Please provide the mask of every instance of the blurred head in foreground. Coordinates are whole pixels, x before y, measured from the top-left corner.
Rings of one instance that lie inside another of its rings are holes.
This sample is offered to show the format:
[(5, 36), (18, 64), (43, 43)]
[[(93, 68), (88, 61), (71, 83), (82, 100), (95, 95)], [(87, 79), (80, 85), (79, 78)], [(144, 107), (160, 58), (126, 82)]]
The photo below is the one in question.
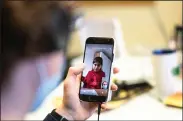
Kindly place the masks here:
[[(0, 12), (2, 17), (1, 26), (1, 33), (0, 41), (1, 45), (0, 70), (1, 96), (1, 119), (22, 119), (28, 110), (29, 110), (36, 92), (36, 91), (40, 84), (40, 76), (38, 71), (37, 66), (40, 62), (45, 62), (52, 58), (56, 58), (56, 63), (61, 65), (62, 65), (62, 58), (66, 50), (67, 45), (72, 26), (73, 14), (73, 6), (68, 2), (58, 1), (60, 2), (50, 1), (34, 1), (30, 0), (26, 1), (10, 1), (6, 0), (8, 1), (4, 1)], [(55, 63), (47, 63), (50, 65), (55, 64)], [(55, 72), (61, 70), (55, 69)]]

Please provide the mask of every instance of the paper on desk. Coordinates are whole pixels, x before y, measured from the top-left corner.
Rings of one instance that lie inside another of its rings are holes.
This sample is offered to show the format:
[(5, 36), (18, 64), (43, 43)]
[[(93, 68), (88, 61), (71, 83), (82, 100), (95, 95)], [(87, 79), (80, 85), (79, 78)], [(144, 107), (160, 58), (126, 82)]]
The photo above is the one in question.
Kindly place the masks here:
[[(139, 96), (121, 106), (117, 109), (115, 109), (111, 111), (103, 113), (100, 116), (100, 120), (181, 120), (182, 118), (182, 109), (179, 109), (168, 107), (163, 104), (157, 100), (153, 98), (149, 95), (148, 94), (144, 94), (144, 95)], [(88, 119), (89, 120), (96, 120), (97, 118), (97, 114), (94, 114), (93, 116)]]

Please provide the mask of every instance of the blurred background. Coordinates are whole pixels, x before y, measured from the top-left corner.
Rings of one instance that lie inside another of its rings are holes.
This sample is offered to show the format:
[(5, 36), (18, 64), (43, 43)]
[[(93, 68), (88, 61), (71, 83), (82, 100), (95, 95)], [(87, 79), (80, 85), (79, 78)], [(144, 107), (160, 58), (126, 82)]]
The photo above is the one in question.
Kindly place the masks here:
[[(167, 47), (168, 43), (168, 42), (174, 34), (175, 26), (178, 25), (182, 25), (182, 2), (180, 1), (141, 1), (143, 2), (137, 1), (128, 2), (122, 1), (93, 1), (89, 2), (85, 1), (86, 2), (78, 2), (78, 3), (82, 8), (81, 12), (82, 11), (86, 19), (87, 18), (94, 18), (100, 17), (111, 18), (116, 18), (119, 20), (123, 34), (127, 50), (131, 55), (143, 54), (143, 49), (141, 52), (140, 49), (143, 48), (147, 48), (151, 50), (155, 48), (166, 47)], [(73, 35), (71, 40), (69, 49), (68, 50), (68, 56), (75, 56), (79, 55), (83, 53), (83, 49), (79, 46), (80, 40), (78, 33), (78, 31), (76, 31)], [(77, 46), (74, 45), (79, 45)]]
[[(90, 36), (100, 36), (113, 37), (115, 40), (115, 55), (114, 66), (117, 65), (120, 69), (120, 73), (112, 76), (112, 81), (119, 86), (119, 90), (113, 95), (112, 99), (108, 104), (110, 109), (102, 112), (101, 120), (178, 120), (182, 120), (182, 50), (182, 1), (105, 1), (77, 1), (76, 3), (79, 7), (75, 14), (79, 15), (75, 26), (75, 30), (72, 35), (67, 52), (65, 76), (67, 72), (67, 69), (71, 66), (82, 62), (84, 50), (85, 39)], [(26, 119), (30, 120), (34, 119), (38, 119), (42, 120), (51, 110), (59, 105), (62, 99), (63, 93), (63, 84), (61, 83), (57, 88), (52, 91), (49, 95), (45, 97), (44, 101), (26, 116)], [(97, 120), (97, 114), (94, 114), (89, 120)], [(170, 70), (173, 73), (165, 73)], [(157, 71), (158, 69), (162, 72)]]

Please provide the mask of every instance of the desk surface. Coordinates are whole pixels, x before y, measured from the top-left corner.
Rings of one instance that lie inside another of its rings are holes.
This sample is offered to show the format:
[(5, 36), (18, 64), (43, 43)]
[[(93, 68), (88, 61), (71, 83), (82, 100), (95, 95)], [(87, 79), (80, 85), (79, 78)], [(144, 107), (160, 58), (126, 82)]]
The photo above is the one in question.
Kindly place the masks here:
[[(174, 107), (168, 107), (164, 105), (160, 102), (154, 97), (153, 98), (152, 93), (146, 93), (130, 100), (129, 102), (122, 105), (117, 109), (107, 112), (101, 114), (100, 119), (103, 120), (182, 120), (182, 109), (172, 108)], [(123, 77), (117, 77), (120, 78), (125, 78), (130, 77), (132, 78), (131, 70), (125, 70), (130, 68), (133, 69), (133, 78), (137, 78), (138, 76), (142, 74), (146, 77), (150, 77), (152, 72), (151, 71), (152, 66), (151, 68), (150, 58), (149, 57), (145, 58), (128, 58), (116, 61), (116, 63), (120, 63), (120, 67), (124, 67), (119, 71), (123, 73)], [(43, 103), (36, 112), (29, 113), (25, 118), (25, 119), (30, 120), (43, 120), (47, 114), (51, 112), (54, 108), (53, 101), (54, 98), (60, 96), (62, 97), (63, 93), (63, 84), (62, 84), (56, 88), (45, 100)], [(91, 120), (95, 120), (97, 119), (97, 115), (95, 113), (93, 116), (88, 119)], [(82, 58), (80, 57), (73, 62), (73, 64), (81, 61)], [(142, 69), (139, 65), (143, 64), (144, 69)], [(143, 72), (139, 73), (139, 70), (143, 70)], [(126, 63), (133, 63), (132, 65), (130, 64), (127, 65)], [(180, 86), (181, 91), (182, 90), (182, 86)], [(135, 69), (134, 69), (136, 66), (136, 72)]]
[[(172, 108), (173, 107), (168, 107), (164, 105), (154, 98), (152, 96), (150, 93), (146, 93), (148, 94), (144, 94), (133, 99), (116, 109), (108, 112), (102, 113), (100, 117), (101, 120), (182, 120), (182, 109)], [(27, 120), (43, 120), (46, 115), (54, 108), (53, 104), (53, 100), (55, 97), (62, 96), (63, 94), (63, 86), (62, 84), (57, 88), (48, 96), (40, 107), (36, 112), (29, 113), (25, 118)], [(97, 115), (95, 113), (93, 116), (88, 119), (89, 120), (95, 120), (97, 119)]]

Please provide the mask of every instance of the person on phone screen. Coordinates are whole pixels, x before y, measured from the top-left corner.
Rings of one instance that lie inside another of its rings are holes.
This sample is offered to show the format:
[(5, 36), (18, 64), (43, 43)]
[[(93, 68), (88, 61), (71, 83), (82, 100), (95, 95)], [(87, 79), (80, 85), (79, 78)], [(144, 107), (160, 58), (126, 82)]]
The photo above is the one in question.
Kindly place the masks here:
[(83, 79), (84, 85), (83, 87), (85, 88), (96, 89), (101, 89), (101, 85), (102, 81), (105, 77), (105, 73), (102, 71), (103, 59), (100, 57), (95, 57), (93, 61), (93, 63), (92, 70), (88, 72), (85, 78)]

